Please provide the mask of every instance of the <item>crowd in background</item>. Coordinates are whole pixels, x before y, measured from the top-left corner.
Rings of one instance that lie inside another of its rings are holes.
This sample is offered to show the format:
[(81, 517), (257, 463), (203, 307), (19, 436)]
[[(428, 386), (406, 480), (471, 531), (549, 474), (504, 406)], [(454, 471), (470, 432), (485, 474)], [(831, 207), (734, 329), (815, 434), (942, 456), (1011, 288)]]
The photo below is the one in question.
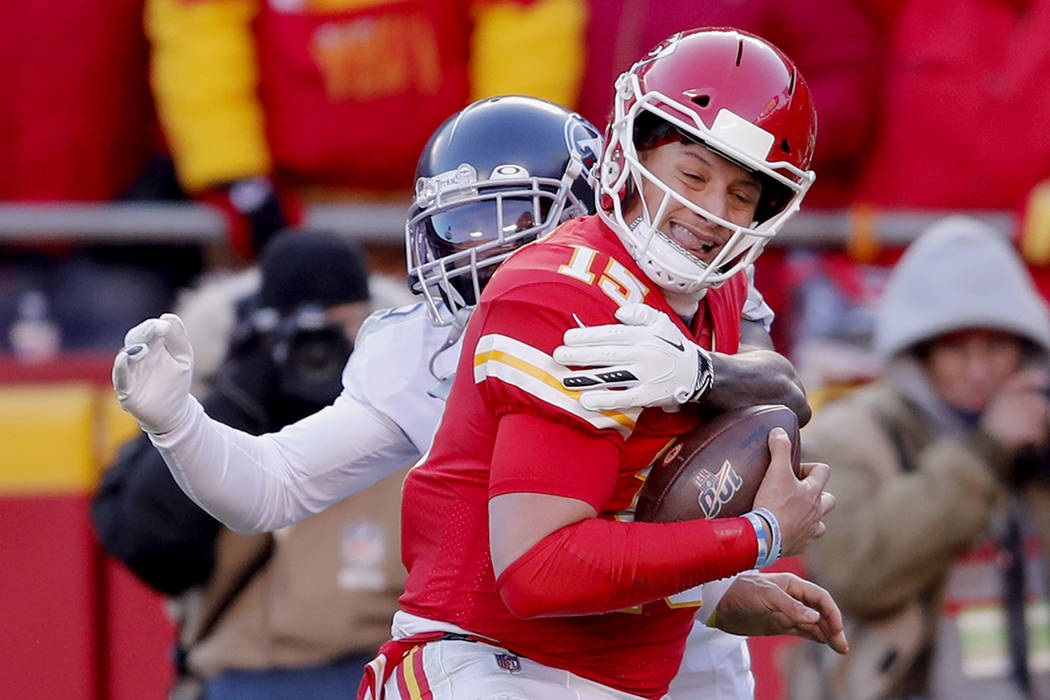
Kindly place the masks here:
[[(611, 108), (610, 83), (638, 54), (676, 30), (697, 26), (734, 26), (766, 37), (793, 57), (808, 80), (820, 114), (813, 187), (804, 210), (986, 209), (1016, 214), (1015, 237), (1045, 291), (1050, 281), (1043, 268), (1050, 254), (1050, 137), (1041, 126), (1050, 116), (1050, 94), (1038, 86), (1050, 67), (1050, 49), (1039, 38), (1050, 30), (1048, 0), (833, 0), (781, 3), (762, 0), (698, 4), (651, 0), (449, 0), (441, 3), (320, 0), (79, 0), (57, 9), (48, 2), (19, 3), (2, 11), (9, 100), (0, 103), (0, 201), (90, 201), (190, 199), (214, 205), (226, 221), (229, 245), (214, 249), (168, 243), (3, 243), (0, 259), (0, 348), (8, 351), (26, 344), (12, 326), (45, 315), (55, 320), (57, 345), (66, 350), (110, 350), (131, 322), (171, 307), (175, 293), (206, 270), (242, 264), (276, 231), (301, 221), (304, 204), (315, 202), (406, 201), (418, 151), (433, 128), (450, 113), (483, 95), (521, 93), (552, 99), (603, 126)], [(773, 335), (784, 350), (799, 346), (802, 372), (814, 385), (870, 373), (871, 359), (855, 348), (872, 333), (870, 309), (900, 248), (881, 248), (868, 234), (878, 223), (859, 216), (854, 246), (830, 251), (778, 250), (759, 263), (758, 282), (781, 319)]]
[[(814, 185), (802, 210), (853, 211), (856, 223), (845, 249), (769, 248), (759, 262), (755, 282), (777, 314), (773, 339), (793, 358), (810, 387), (872, 380), (897, 352), (926, 353), (939, 333), (973, 326), (943, 327), (888, 350), (870, 345), (889, 332), (878, 308), (903, 247), (880, 245), (875, 234), (879, 211), (1008, 212), (1015, 218), (1010, 240), (1044, 298), (1050, 297), (1050, 91), (1050, 0), (742, 0), (689, 4), (670, 0), (80, 0), (61, 4), (33, 0), (0, 8), (0, 45), (8, 99), (0, 100), (0, 202), (193, 200), (215, 207), (227, 223), (228, 239), (218, 252), (182, 243), (0, 243), (0, 351), (114, 351), (129, 326), (172, 308), (177, 293), (209, 272), (249, 265), (277, 232), (301, 222), (304, 205), (320, 202), (408, 201), (417, 154), (436, 125), (477, 97), (515, 92), (543, 97), (577, 110), (595, 125), (607, 124), (614, 78), (649, 47), (677, 30), (700, 26), (734, 26), (768, 38), (795, 60), (813, 92), (819, 116)], [(944, 633), (931, 606), (959, 565), (954, 556), (964, 549), (969, 563), (986, 561), (1018, 526), (1037, 531), (1020, 502), (1045, 478), (1037, 466), (1001, 467), (990, 480), (979, 465), (952, 466), (976, 483), (983, 501), (968, 512), (940, 514), (968, 525), (940, 553), (944, 564), (908, 589), (901, 616), (918, 613), (921, 642)], [(836, 579), (823, 562), (855, 540), (854, 525), (829, 518), (829, 531), (840, 529), (814, 552), (814, 570), (854, 620), (883, 613), (866, 609), (857, 582)], [(953, 416), (907, 443), (908, 460), (930, 459), (923, 448), (979, 424), (984, 404), (965, 415), (930, 409)], [(895, 693), (917, 693), (906, 674), (931, 665), (918, 640), (890, 659)], [(814, 458), (850, 463), (849, 451), (821, 433), (829, 417), (816, 421)], [(862, 465), (840, 482), (862, 494), (895, 475), (866, 475)], [(1039, 356), (1050, 342), (1046, 330), (1010, 327)], [(1039, 646), (1021, 666), (1033, 677), (1046, 665)], [(1017, 672), (1015, 645), (1000, 650), (1006, 669)], [(853, 511), (848, 490), (836, 518)], [(53, 320), (50, 337), (32, 321)], [(966, 665), (966, 648), (953, 661)], [(857, 682), (843, 670), (840, 683)]]

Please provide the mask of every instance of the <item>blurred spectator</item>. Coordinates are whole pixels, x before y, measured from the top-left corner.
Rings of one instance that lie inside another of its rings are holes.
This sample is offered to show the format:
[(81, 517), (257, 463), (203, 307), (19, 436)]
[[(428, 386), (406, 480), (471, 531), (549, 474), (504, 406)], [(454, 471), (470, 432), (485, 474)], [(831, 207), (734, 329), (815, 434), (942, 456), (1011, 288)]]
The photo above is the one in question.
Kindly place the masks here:
[[(149, 90), (147, 65), (148, 47), (142, 25), (142, 0), (74, 0), (70, 2), (36, 1), (0, 3), (0, 62), (4, 67), (4, 96), (0, 103), (0, 201), (106, 201), (131, 196), (158, 143)], [(201, 269), (198, 251), (186, 247), (15, 243), (0, 241), (0, 352), (15, 352), (27, 360), (43, 360), (61, 350), (104, 350), (111, 353), (130, 323), (170, 306), (175, 291)], [(53, 340), (27, 345), (20, 329), (37, 322), (40, 310), (45, 309)]]
[(146, 28), (152, 44), (152, 83), (160, 117), (172, 151), (180, 183), (187, 192), (219, 206), (229, 218), (234, 247), (248, 255), (275, 231), (299, 217), (299, 196), (332, 197), (332, 191), (410, 189), (417, 156), (435, 126), (474, 98), (511, 92), (545, 97), (562, 104), (574, 104), (581, 73), (585, 0), (146, 0)]
[(606, 123), (611, 112), (613, 92), (610, 88), (616, 77), (647, 51), (672, 33), (702, 26), (732, 26), (764, 37), (792, 56), (808, 84), (817, 108), (819, 134), (812, 168), (819, 176), (807, 196), (807, 207), (837, 207), (849, 205), (858, 169), (867, 155), (882, 106), (880, 88), (881, 44), (869, 18), (858, 10), (854, 0), (799, 0), (792, 2), (761, 0), (698, 3), (669, 0), (591, 0), (587, 34), (586, 79), (582, 85), (578, 108), (582, 115), (597, 124)]
[[(962, 0), (945, 4), (944, 0), (900, 0), (889, 21), (890, 29), (885, 70), (885, 116), (881, 122), (873, 158), (864, 177), (862, 199), (878, 205), (910, 208), (963, 209), (1020, 209), (1033, 186), (1050, 176), (1050, 135), (1044, 125), (1050, 121), (1050, 91), (1044, 89), (1050, 65), (1050, 0)], [(977, 132), (995, 136), (975, 139)]]
[[(176, 290), (189, 283), (200, 270), (200, 252), (189, 246), (143, 245), (93, 245), (72, 244), (38, 246), (0, 245), (0, 352), (12, 353), (27, 360), (46, 360), (60, 351), (111, 351), (119, 346), (127, 327), (144, 317), (162, 312), (173, 304)], [(52, 328), (54, 339), (47, 352), (27, 351), (17, 328), (44, 319)]]
[(1050, 0), (963, 0), (947, 3), (942, 0), (867, 0), (881, 9), (889, 29), (885, 81), (885, 110), (870, 165), (861, 180), (860, 199), (877, 206), (928, 209), (1005, 209), (1018, 213), (1020, 228), (1017, 242), (1044, 297), (1050, 299), (1050, 129), (1050, 90), (1046, 90), (1050, 59)]
[[(820, 459), (834, 466), (829, 486), (839, 503), (826, 520), (827, 536), (814, 542), (806, 555), (811, 574), (831, 591), (847, 617), (852, 653), (838, 661), (823, 654), (819, 674), (794, 673), (797, 698), (902, 698), (1006, 700), (1050, 697), (1050, 628), (1048, 624), (1046, 548), (1050, 543), (1050, 464), (1047, 354), (1050, 349), (1050, 323), (1045, 306), (1009, 242), (970, 218), (954, 217), (937, 222), (910, 247), (891, 275), (877, 313), (875, 348), (887, 364), (881, 379), (822, 409), (802, 434), (804, 459)], [(822, 679), (824, 692), (805, 683)]]
[[(202, 687), (209, 700), (228, 698), (344, 697), (355, 688), (363, 665), (388, 635), (388, 620), (404, 581), (398, 554), (400, 480), (394, 476), (320, 514), (271, 535), (239, 535), (223, 527), (181, 492), (159, 454), (144, 434), (127, 445), (107, 472), (93, 504), (94, 521), (102, 545), (154, 589), (179, 598), (178, 697), (197, 697)], [(262, 253), (259, 295), (242, 302), (241, 323), (233, 334), (228, 353), (203, 404), (210, 415), (230, 425), (257, 434), (274, 431), (329, 404), (340, 391), (342, 371), (358, 328), (367, 314), (369, 294), (365, 263), (356, 248), (334, 234), (303, 232), (275, 237)]]
[[(176, 313), (183, 319), (189, 339), (194, 349), (194, 374), (191, 393), (197, 397), (207, 393), (225, 359), (241, 314), (249, 303), (251, 296), (259, 291), (261, 279), (259, 266), (237, 270), (223, 268), (209, 271), (201, 275), (193, 287), (180, 290)], [(404, 284), (403, 275), (390, 276), (373, 270), (367, 281), (373, 308), (386, 308), (416, 303), (416, 298)]]
[(0, 3), (0, 62), (4, 67), (4, 96), (0, 105), (0, 200), (109, 200), (120, 196), (138, 176), (154, 144), (147, 70), (148, 47), (142, 28), (142, 0), (36, 0)]
[(782, 269), (785, 274), (782, 283), (791, 292), (781, 297), (790, 307), (778, 309), (778, 316), (791, 319), (789, 348), (791, 356), (809, 396), (811, 405), (816, 409), (825, 397), (876, 377), (880, 368), (878, 360), (871, 348), (875, 322), (875, 309), (891, 270), (891, 265), (858, 261), (847, 252), (824, 249), (792, 248), (786, 252)]

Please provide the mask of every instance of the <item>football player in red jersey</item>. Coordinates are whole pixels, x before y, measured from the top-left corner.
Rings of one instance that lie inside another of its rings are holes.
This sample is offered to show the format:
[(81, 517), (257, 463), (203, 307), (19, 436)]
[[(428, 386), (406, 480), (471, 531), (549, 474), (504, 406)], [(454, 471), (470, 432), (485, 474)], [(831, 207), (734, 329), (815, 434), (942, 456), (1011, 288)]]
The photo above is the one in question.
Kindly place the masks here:
[[(616, 112), (600, 164), (599, 215), (570, 221), (546, 238), (520, 249), (492, 276), (469, 323), (447, 410), (427, 459), (406, 478), (403, 505), (403, 558), (410, 574), (393, 627), (395, 638), (371, 664), (363, 698), (661, 698), (677, 669), (694, 616), (703, 602), (696, 587), (799, 552), (824, 530), (821, 519), (834, 504), (823, 488), (830, 473), (826, 464), (805, 464), (801, 481), (791, 473), (786, 435), (770, 433), (771, 464), (751, 511), (743, 517), (664, 524), (633, 522), (632, 504), (650, 462), (670, 438), (695, 428), (703, 412), (757, 403), (785, 403), (808, 418), (804, 395), (785, 359), (770, 350), (741, 347), (741, 314), (747, 291), (746, 268), (797, 207), (814, 176), (808, 169), (815, 137), (815, 112), (806, 85), (789, 59), (765, 41), (734, 30), (696, 30), (672, 36), (617, 81)], [(812, 607), (796, 620), (769, 614), (759, 594), (717, 607), (718, 627), (740, 633), (791, 631), (847, 650), (837, 609), (824, 592), (813, 588), (798, 596)], [(619, 365), (617, 322), (644, 352), (640, 361)], [(620, 405), (617, 393), (629, 393), (635, 407)]]

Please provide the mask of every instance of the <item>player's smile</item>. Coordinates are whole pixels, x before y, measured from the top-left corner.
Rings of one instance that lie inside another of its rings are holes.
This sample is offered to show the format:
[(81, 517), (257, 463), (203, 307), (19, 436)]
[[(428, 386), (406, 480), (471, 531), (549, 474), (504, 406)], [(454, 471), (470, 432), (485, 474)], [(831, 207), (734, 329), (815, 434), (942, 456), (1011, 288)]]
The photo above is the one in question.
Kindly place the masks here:
[[(704, 263), (711, 263), (732, 235), (732, 230), (706, 217), (711, 216), (741, 226), (752, 224), (761, 192), (761, 185), (753, 174), (698, 143), (683, 140), (664, 144), (640, 153), (641, 160), (650, 173), (664, 185), (658, 186), (648, 178), (642, 184), (644, 206), (652, 215), (664, 208), (657, 228), (687, 254)], [(671, 196), (670, 191), (689, 202), (691, 207)], [(635, 210), (640, 212), (642, 205), (636, 202)]]
[(675, 218), (671, 218), (661, 227), (661, 231), (690, 254), (704, 262), (711, 262), (729, 237), (730, 232), (721, 227), (712, 230), (705, 230), (698, 226), (686, 224)]

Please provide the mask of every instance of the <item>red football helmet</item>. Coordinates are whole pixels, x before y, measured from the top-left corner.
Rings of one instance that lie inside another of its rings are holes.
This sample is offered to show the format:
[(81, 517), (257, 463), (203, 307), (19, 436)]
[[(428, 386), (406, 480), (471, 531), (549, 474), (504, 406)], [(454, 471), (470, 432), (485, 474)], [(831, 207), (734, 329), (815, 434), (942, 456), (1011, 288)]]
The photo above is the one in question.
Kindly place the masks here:
[[(816, 112), (808, 87), (792, 61), (771, 43), (741, 30), (703, 28), (679, 33), (659, 44), (616, 81), (613, 118), (607, 129), (607, 140), (599, 168), (600, 215), (614, 229), (643, 270), (662, 288), (691, 295), (720, 284), (755, 260), (766, 243), (797, 210), (815, 175), (809, 169), (816, 138)], [(637, 145), (641, 134), (635, 121), (643, 114), (640, 124), (665, 122), (681, 134), (754, 173), (762, 183), (762, 198), (751, 226), (738, 226), (696, 205), (655, 177), (639, 160)], [(655, 227), (672, 199), (733, 233), (711, 264), (703, 263)], [(663, 199), (654, 212), (643, 205), (640, 221), (625, 222), (622, 207), (630, 192), (641, 193), (643, 178), (663, 191)]]

